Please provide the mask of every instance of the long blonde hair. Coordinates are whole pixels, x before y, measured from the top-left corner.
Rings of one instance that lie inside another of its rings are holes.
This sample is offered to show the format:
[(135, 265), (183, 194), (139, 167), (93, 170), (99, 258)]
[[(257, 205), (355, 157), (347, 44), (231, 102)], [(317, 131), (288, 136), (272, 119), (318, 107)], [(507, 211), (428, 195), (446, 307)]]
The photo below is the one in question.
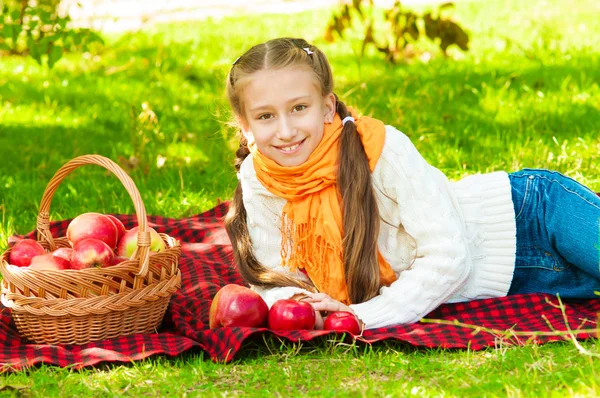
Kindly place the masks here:
[[(346, 123), (342, 130), (340, 142), (340, 162), (337, 178), (337, 183), (342, 199), (343, 223), (343, 258), (346, 281), (350, 298), (353, 303), (363, 302), (377, 295), (380, 287), (380, 278), (377, 254), (377, 239), (379, 231), (379, 215), (366, 154), (354, 123)], [(227, 77), (227, 95), (232, 110), (239, 119), (244, 117), (240, 93), (253, 74), (261, 70), (278, 69), (295, 66), (308, 67), (319, 86), (323, 96), (332, 93), (334, 84), (330, 65), (324, 53), (302, 39), (286, 38), (277, 38), (253, 47), (236, 60)], [(232, 243), (235, 258), (240, 274), (250, 284), (264, 287), (295, 286), (316, 292), (312, 284), (269, 269), (259, 262), (254, 254), (246, 220), (247, 214), (243, 203), (241, 183), (238, 183), (225, 220), (225, 227)], [(235, 167), (238, 173), (242, 163), (250, 152), (245, 137), (240, 133), (240, 146), (236, 153)], [(336, 95), (336, 111), (342, 119), (349, 115), (349, 111)]]

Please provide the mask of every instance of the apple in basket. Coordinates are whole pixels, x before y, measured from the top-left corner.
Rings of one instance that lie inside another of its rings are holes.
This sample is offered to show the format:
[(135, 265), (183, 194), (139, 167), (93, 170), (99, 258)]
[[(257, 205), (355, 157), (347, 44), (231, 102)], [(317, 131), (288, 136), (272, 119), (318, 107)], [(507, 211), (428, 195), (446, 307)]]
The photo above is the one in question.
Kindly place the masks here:
[(129, 258), (121, 256), (114, 256), (113, 265), (116, 265), (121, 263), (121, 262), (129, 260)]
[(69, 224), (67, 228), (66, 237), (73, 246), (84, 239), (91, 238), (100, 240), (106, 243), (112, 250), (116, 247), (118, 240), (118, 229), (114, 222), (108, 217), (99, 213), (84, 213), (74, 218)]
[(324, 322), (323, 329), (326, 330), (337, 331), (341, 331), (348, 332), (354, 335), (359, 335), (361, 332), (361, 327), (357, 317), (352, 313), (348, 311), (337, 311), (329, 314), (326, 318)]
[(71, 261), (72, 251), (73, 251), (71, 248), (61, 247), (50, 253), (54, 256), (56, 256), (62, 258), (70, 262)]
[(69, 269), (70, 265), (69, 261), (57, 256), (54, 256), (51, 252), (46, 254), (36, 256), (32, 259), (30, 264), (29, 269), (44, 270), (62, 270)]
[(261, 327), (266, 326), (269, 310), (267, 305), (260, 295), (245, 286), (234, 284), (229, 284), (222, 287), (213, 298), (210, 308), (209, 315), (209, 324), (210, 328), (225, 327)]
[(77, 270), (94, 267), (103, 267), (101, 268), (112, 266), (114, 262), (114, 251), (104, 242), (97, 239), (88, 238), (78, 242), (73, 246), (73, 250), (71, 258), (71, 268)]
[(109, 218), (113, 222), (117, 229), (118, 234), (117, 241), (118, 243), (126, 233), (126, 229), (123, 223), (118, 219), (114, 216), (109, 214), (104, 215)]
[(293, 300), (294, 299), (282, 299), (275, 302), (270, 309), (268, 319), (269, 328), (275, 330), (285, 330), (306, 329), (310, 330), (314, 329), (316, 320), (316, 313), (312, 305), (306, 302)]
[[(117, 248), (117, 254), (118, 256), (130, 258), (133, 253), (137, 247), (138, 231), (139, 227), (134, 227), (126, 232), (119, 242)], [(160, 236), (157, 231), (150, 227), (147, 228), (151, 235), (151, 240), (150, 251), (159, 252), (165, 250), (166, 247), (164, 242)]]
[(12, 248), (9, 258), (9, 263), (16, 266), (22, 267), (30, 265), (33, 258), (39, 255), (45, 254), (45, 250), (37, 241), (30, 239), (22, 239), (15, 244)]

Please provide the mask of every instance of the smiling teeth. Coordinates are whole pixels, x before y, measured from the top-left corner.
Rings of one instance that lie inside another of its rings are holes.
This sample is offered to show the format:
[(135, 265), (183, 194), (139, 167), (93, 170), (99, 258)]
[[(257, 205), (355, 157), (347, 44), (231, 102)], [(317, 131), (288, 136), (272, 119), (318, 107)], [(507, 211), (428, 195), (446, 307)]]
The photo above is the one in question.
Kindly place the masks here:
[(300, 144), (296, 144), (294, 145), (289, 147), (281, 148), (281, 150), (285, 152), (289, 152), (293, 151), (297, 148), (298, 148)]

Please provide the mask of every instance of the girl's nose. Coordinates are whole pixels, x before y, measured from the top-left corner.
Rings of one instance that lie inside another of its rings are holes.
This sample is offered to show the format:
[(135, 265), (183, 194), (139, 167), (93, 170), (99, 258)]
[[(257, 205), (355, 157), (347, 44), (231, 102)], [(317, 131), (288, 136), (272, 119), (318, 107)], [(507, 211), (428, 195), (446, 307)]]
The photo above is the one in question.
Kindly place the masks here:
[(280, 140), (287, 141), (293, 138), (296, 134), (296, 130), (290, 118), (285, 118), (285, 117), (280, 119), (280, 122), (277, 136)]

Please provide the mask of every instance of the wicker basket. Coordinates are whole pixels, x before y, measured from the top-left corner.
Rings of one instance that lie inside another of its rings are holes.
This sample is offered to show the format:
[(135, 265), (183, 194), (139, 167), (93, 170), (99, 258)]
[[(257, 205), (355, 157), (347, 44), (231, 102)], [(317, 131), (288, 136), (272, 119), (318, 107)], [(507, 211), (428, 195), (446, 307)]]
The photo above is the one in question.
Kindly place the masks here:
[(117, 176), (128, 192), (134, 204), (139, 228), (137, 249), (130, 259), (111, 267), (77, 270), (45, 271), (13, 266), (8, 263), (10, 248), (1, 255), (0, 270), (3, 277), (1, 302), (11, 309), (14, 321), (22, 337), (36, 343), (57, 344), (80, 344), (129, 334), (154, 332), (162, 321), (172, 294), (178, 290), (181, 284), (181, 276), (178, 266), (180, 251), (179, 242), (164, 234), (160, 234), (166, 245), (166, 250), (157, 253), (149, 251), (150, 241), (145, 208), (138, 190), (130, 177), (112, 160), (98, 155), (86, 155), (71, 160), (59, 169), (50, 181), (43, 195), (37, 222), (37, 240), (48, 252), (60, 247), (71, 247), (66, 237), (53, 238), (50, 232), (49, 211), (53, 195), (62, 180), (71, 172), (80, 166), (92, 164), (102, 166)]

